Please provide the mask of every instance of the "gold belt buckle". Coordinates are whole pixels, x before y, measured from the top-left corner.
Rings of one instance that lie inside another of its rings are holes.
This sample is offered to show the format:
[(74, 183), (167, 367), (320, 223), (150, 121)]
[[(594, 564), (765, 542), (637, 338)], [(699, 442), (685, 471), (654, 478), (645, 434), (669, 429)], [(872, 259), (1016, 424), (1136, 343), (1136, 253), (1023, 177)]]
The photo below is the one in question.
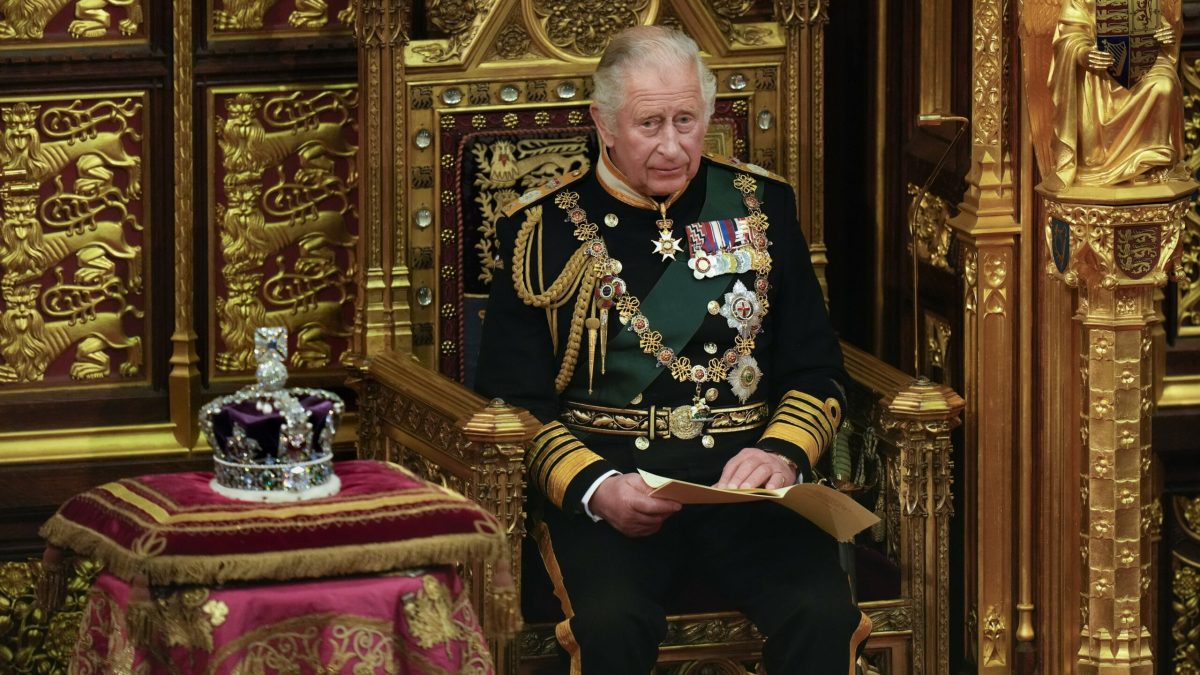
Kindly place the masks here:
[(683, 405), (672, 409), (669, 416), (669, 428), (673, 436), (680, 439), (687, 440), (694, 438), (700, 435), (703, 429), (704, 421), (695, 419), (693, 413), (693, 406)]

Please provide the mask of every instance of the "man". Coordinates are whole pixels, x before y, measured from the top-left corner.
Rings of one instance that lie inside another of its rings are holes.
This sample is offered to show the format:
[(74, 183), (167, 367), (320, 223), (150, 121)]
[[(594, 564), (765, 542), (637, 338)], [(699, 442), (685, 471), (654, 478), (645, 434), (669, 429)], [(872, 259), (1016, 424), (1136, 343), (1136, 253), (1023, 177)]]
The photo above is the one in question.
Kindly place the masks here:
[(702, 156), (702, 145), (715, 98), (715, 82), (691, 40), (675, 30), (639, 26), (615, 36), (595, 72), (592, 112), (603, 146), (596, 170), (565, 177), (510, 204), (498, 225), (507, 276), (496, 278), (487, 311), (477, 377), (477, 390), (527, 408), (544, 423), (526, 460), (527, 478), (542, 502), (529, 506), (533, 530), (566, 618), (555, 631), (575, 673), (643, 675), (651, 670), (666, 629), (663, 596), (684, 565), (694, 568), (768, 636), (763, 658), (768, 673), (847, 673), (871, 623), (851, 603), (846, 575), (838, 566), (835, 541), (806, 520), (772, 503), (688, 507), (653, 495), (636, 470), (725, 487), (780, 487), (803, 479), (837, 430), (843, 401), (841, 356), (795, 215), (794, 195), (784, 181), (755, 167)]

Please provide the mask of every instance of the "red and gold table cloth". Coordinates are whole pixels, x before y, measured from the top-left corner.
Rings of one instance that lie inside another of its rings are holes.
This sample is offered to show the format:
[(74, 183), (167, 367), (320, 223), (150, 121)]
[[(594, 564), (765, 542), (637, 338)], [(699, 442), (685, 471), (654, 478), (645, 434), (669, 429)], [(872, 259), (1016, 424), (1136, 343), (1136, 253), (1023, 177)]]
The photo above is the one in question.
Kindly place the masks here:
[(192, 586), (158, 590), (153, 598), (155, 619), (145, 643), (132, 638), (129, 620), (131, 585), (108, 573), (101, 574), (91, 590), (70, 672), (83, 675), (106, 673), (178, 673), (219, 675), (292, 673), (298, 674), (491, 674), (495, 670), (483, 635), (463, 585), (452, 568), (440, 567), (379, 576), (219, 587)]

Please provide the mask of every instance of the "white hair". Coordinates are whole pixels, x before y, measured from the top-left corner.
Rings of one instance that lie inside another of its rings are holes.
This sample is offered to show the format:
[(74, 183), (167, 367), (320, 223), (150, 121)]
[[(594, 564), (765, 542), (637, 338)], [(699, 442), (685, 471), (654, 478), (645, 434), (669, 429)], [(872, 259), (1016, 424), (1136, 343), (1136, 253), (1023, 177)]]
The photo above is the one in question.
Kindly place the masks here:
[(715, 107), (716, 78), (700, 57), (699, 48), (693, 39), (679, 31), (661, 26), (636, 26), (624, 30), (615, 36), (605, 50), (594, 74), (592, 99), (606, 128), (615, 130), (617, 113), (625, 102), (624, 82), (631, 72), (648, 68), (656, 70), (672, 66), (694, 66), (701, 90), (705, 123), (710, 119)]

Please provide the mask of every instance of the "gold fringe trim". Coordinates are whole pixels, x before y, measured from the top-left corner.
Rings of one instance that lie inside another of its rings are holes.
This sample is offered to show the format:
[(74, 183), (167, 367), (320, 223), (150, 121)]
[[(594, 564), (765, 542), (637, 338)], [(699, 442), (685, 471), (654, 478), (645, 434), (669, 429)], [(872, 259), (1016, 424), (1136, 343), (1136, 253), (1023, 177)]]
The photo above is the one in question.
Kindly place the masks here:
[(232, 553), (207, 556), (144, 556), (135, 554), (108, 538), (56, 514), (41, 527), (40, 535), (52, 544), (98, 560), (113, 574), (127, 581), (145, 573), (150, 585), (219, 584), (231, 581), (267, 580), (285, 581), (294, 579), (383, 572), (403, 568), (452, 563), (475, 559), (496, 560), (507, 547), (503, 533), (449, 534), (401, 541), (284, 551), (242, 554)]

